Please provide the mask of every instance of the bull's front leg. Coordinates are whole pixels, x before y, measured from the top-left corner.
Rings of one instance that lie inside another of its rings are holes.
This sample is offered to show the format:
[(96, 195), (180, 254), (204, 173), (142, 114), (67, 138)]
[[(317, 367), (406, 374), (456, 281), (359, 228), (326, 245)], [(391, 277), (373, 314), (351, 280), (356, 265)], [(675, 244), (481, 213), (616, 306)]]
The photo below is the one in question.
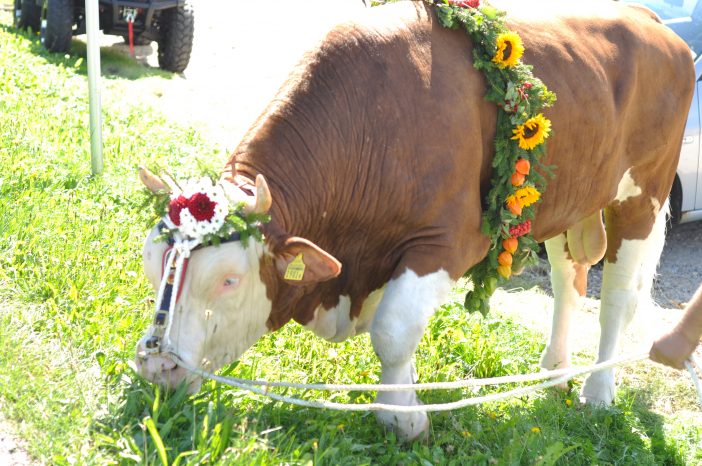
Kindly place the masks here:
[[(389, 282), (370, 329), (371, 339), (374, 350), (380, 359), (382, 372), (381, 384), (406, 384), (415, 382), (415, 374), (412, 362), (412, 357), (421, 339), (429, 319), (442, 302), (446, 299), (453, 283), (447, 272), (442, 270), (420, 277), (410, 269), (406, 269), (401, 275)], [(379, 422), (396, 433), (402, 440), (414, 440), (428, 432), (429, 422), (427, 414), (423, 412), (409, 413), (397, 413), (386, 411), (381, 411), (376, 413)], [(400, 392), (379, 392), (376, 401), (380, 403), (405, 406), (414, 406), (422, 404), (413, 390)]]

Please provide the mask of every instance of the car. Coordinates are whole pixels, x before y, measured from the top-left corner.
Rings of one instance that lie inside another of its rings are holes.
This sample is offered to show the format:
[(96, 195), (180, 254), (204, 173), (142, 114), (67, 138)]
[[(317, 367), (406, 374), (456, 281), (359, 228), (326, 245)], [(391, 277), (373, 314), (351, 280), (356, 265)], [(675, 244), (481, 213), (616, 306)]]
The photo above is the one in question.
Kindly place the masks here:
[[(174, 72), (181, 72), (185, 70), (189, 62), (192, 49), (194, 30), (194, 17), (193, 0), (99, 0), (99, 27), (105, 34), (122, 36), (128, 41), (132, 40), (134, 44), (145, 45), (155, 40), (158, 44), (158, 60), (160, 68)], [(42, 45), (52, 52), (69, 53), (72, 36), (86, 33), (85, 14), (85, 3), (79, 0), (14, 0), (14, 25), (18, 28), (30, 28), (35, 31), (40, 31)]]
[[(702, 0), (638, 0), (633, 2), (647, 7), (656, 13), (667, 27), (671, 29), (687, 43), (694, 58), (696, 86), (684, 133), (679, 163), (670, 198), (672, 223), (681, 223), (698, 220), (702, 220), (702, 170), (701, 135), (702, 87)], [(642, 136), (646, 137), (645, 132), (656, 130), (642, 128)]]

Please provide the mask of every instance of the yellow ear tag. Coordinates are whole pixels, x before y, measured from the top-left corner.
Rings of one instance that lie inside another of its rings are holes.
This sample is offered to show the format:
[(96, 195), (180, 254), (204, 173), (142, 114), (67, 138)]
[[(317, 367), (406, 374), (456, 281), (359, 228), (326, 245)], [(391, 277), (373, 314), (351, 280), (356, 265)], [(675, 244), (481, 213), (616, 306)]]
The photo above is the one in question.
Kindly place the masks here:
[(284, 277), (285, 280), (299, 281), (303, 279), (304, 274), (306, 266), (303, 261), (303, 254), (299, 253), (296, 257), (287, 267)]

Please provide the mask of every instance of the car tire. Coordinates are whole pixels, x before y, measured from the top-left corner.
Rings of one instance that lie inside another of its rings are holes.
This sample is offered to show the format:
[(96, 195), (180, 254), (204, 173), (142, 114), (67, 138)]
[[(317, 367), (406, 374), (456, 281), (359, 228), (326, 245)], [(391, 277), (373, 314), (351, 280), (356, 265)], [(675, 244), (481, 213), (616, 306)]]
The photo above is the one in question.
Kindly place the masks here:
[(66, 53), (70, 51), (71, 40), (73, 35), (74, 11), (74, 0), (45, 0), (41, 28), (41, 42), (44, 47), (51, 52)]
[(672, 227), (680, 222), (682, 215), (682, 185), (680, 180), (676, 173), (669, 198), (670, 211), (667, 220), (667, 230), (670, 230)]
[(165, 10), (161, 12), (158, 22), (160, 37), (158, 41), (158, 61), (161, 68), (168, 71), (179, 73), (185, 70), (188, 65), (192, 49), (194, 33), (194, 12), (192, 0), (186, 0), (182, 6)]
[(40, 31), (41, 19), (41, 6), (37, 5), (36, 0), (14, 0), (14, 18), (13, 25), (19, 29), (26, 29), (28, 28), (35, 32)]

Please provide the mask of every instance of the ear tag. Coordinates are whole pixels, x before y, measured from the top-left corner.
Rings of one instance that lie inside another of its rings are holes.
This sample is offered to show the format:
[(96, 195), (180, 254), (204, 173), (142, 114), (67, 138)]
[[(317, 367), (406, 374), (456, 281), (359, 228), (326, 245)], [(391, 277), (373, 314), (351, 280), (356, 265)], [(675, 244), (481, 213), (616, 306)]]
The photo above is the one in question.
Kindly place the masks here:
[(284, 279), (294, 281), (299, 281), (303, 279), (304, 274), (306, 266), (303, 261), (303, 254), (299, 253), (292, 262), (289, 263), (287, 267), (285, 272)]

